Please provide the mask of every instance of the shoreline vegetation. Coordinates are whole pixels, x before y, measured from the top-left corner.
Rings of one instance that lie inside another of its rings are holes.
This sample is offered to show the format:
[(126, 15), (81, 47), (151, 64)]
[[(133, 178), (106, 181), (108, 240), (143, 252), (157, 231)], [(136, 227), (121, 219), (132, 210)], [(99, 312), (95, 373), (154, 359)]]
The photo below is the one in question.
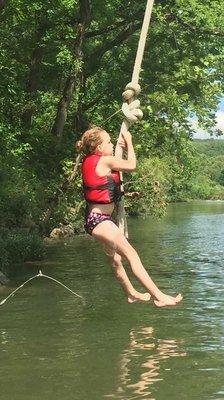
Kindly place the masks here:
[[(209, 140), (194, 140), (192, 143), (195, 153), (194, 158), (195, 172), (187, 179), (183, 179), (182, 175), (174, 174), (169, 164), (162, 160), (144, 160), (140, 165), (132, 182), (126, 182), (130, 191), (127, 193), (126, 206), (127, 215), (132, 216), (145, 215), (150, 214), (160, 218), (166, 213), (166, 207), (169, 203), (182, 202), (187, 202), (197, 200), (224, 200), (224, 141), (211, 139)], [(15, 263), (28, 263), (37, 262), (41, 263), (44, 258), (45, 250), (45, 246), (58, 240), (62, 239), (71, 238), (77, 234), (84, 233), (83, 228), (83, 207), (72, 207), (72, 211), (67, 211), (67, 201), (64, 207), (63, 222), (55, 222), (56, 226), (51, 230), (43, 232), (34, 221), (21, 220), (20, 226), (7, 229), (5, 228), (0, 229), (0, 270), (7, 275), (10, 271), (10, 266)], [(141, 193), (137, 197), (131, 195), (133, 188)], [(140, 176), (145, 176), (142, 181)], [(171, 184), (169, 179), (173, 179)]]

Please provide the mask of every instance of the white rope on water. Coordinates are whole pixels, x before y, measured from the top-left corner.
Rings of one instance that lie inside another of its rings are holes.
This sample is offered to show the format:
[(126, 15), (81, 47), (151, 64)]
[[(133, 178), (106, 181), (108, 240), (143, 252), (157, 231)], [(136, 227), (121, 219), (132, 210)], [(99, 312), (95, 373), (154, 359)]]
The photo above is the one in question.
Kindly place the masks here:
[(9, 296), (8, 296), (0, 302), (0, 306), (6, 303), (9, 299), (9, 298), (13, 297), (16, 292), (23, 287), (28, 283), (34, 279), (38, 277), (44, 277), (53, 281), (60, 285), (70, 292), (76, 296), (80, 298), (84, 301), (85, 301), (84, 297), (83, 297), (72, 290), (62, 283), (56, 279), (44, 274), (43, 274), (41, 270), (39, 270), (39, 273), (34, 276), (30, 278), (22, 284), (12, 292), (11, 292)]

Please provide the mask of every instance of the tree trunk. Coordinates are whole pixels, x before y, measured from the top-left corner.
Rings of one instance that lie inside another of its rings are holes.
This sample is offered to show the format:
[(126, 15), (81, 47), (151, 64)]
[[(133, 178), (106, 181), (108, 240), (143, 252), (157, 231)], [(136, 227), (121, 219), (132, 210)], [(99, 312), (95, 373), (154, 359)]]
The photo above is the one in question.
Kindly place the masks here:
[[(32, 101), (37, 90), (39, 81), (40, 66), (43, 58), (44, 48), (39, 43), (43, 37), (47, 29), (47, 23), (42, 22), (38, 28), (36, 32), (36, 47), (33, 52), (30, 64), (30, 70), (28, 79), (26, 85), (27, 93), (29, 94), (28, 98), (28, 107), (24, 111), (22, 117), (23, 124), (26, 129), (30, 129), (32, 123), (32, 119), (34, 111), (34, 106), (32, 105)], [(29, 104), (30, 100), (31, 104)]]
[[(40, 66), (43, 56), (43, 48), (41, 47), (37, 47), (33, 52), (29, 76), (27, 83), (27, 92), (30, 94), (29, 99), (32, 103), (33, 95), (36, 91), (37, 91), (39, 78), (39, 74)], [(25, 110), (23, 113), (22, 118), (23, 124), (26, 129), (30, 129), (32, 124), (32, 119), (34, 111), (34, 106), (29, 104), (29, 105)]]
[[(55, 136), (60, 138), (62, 135), (64, 127), (67, 117), (68, 109), (72, 100), (74, 90), (78, 90), (81, 85), (82, 81), (82, 74), (80, 74), (79, 68), (76, 68), (74, 72), (67, 78), (65, 86), (62, 97), (59, 102), (56, 117), (52, 129), (52, 134)], [(74, 47), (74, 58), (78, 65), (81, 65), (83, 61), (83, 52), (82, 50), (84, 37), (87, 26), (88, 27), (90, 20), (90, 7), (89, 0), (79, 0), (80, 21), (77, 25), (77, 36), (76, 41)]]
[(60, 137), (62, 134), (66, 120), (67, 120), (67, 115), (68, 109), (72, 99), (72, 94), (73, 96), (75, 82), (76, 78), (76, 74), (67, 78), (65, 86), (62, 97), (59, 102), (58, 107), (57, 114), (53, 125), (52, 130), (53, 135)]
[(6, 0), (0, 0), (0, 12), (3, 10), (6, 4)]
[(73, 128), (75, 133), (76, 131), (77, 137), (82, 132), (84, 132), (88, 127), (88, 123), (84, 115), (85, 108), (82, 101), (80, 101), (78, 105), (78, 108), (75, 115), (74, 119)]

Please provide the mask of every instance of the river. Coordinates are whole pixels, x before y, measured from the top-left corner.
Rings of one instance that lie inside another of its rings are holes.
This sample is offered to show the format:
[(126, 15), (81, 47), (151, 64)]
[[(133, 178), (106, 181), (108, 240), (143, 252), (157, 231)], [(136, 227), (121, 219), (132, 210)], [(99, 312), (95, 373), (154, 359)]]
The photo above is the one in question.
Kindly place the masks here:
[[(137, 249), (146, 268), (159, 287), (169, 294), (183, 293), (184, 301), (178, 307), (157, 309), (152, 302), (128, 304), (119, 285), (114, 278), (107, 257), (96, 242), (86, 234), (49, 247), (47, 261), (41, 268), (44, 273), (57, 279), (85, 298), (84, 302), (51, 280), (44, 278), (35, 279), (21, 289), (0, 308), (0, 384), (2, 400), (91, 400), (111, 399), (132, 400), (136, 399), (159, 400), (219, 400), (224, 399), (224, 324), (223, 320), (224, 302), (223, 288), (224, 280), (223, 270), (224, 260), (224, 202), (212, 202), (208, 201), (169, 205), (166, 217), (159, 221), (149, 218), (129, 218), (130, 241)], [(20, 266), (17, 270), (13, 288), (38, 272), (39, 266)], [(0, 294), (1, 299), (10, 293), (9, 288)], [(141, 290), (140, 285), (133, 279), (134, 286)]]

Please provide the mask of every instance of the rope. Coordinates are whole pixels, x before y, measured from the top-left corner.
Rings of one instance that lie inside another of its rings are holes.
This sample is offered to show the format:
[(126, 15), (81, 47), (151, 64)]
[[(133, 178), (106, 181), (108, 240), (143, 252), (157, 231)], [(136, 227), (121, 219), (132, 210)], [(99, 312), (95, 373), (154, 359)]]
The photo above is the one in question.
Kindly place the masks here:
[[(149, 27), (154, 0), (147, 0), (147, 3), (144, 17), (137, 51), (136, 56), (132, 77), (132, 81), (127, 85), (126, 84), (125, 90), (122, 94), (123, 100), (122, 110), (124, 115), (124, 119), (121, 126), (120, 133), (118, 139), (118, 143), (122, 136), (122, 132), (127, 132), (129, 128), (132, 123), (136, 122), (144, 116), (140, 108), (140, 102), (136, 98), (141, 90), (140, 85), (138, 84), (141, 67), (145, 46), (148, 30)], [(124, 201), (123, 199), (118, 203), (117, 210), (117, 220), (119, 227), (126, 237), (128, 237), (128, 232), (127, 225), (124, 208)], [(117, 143), (116, 152), (116, 156), (122, 159), (123, 155), (123, 149)], [(121, 178), (122, 181), (122, 175)]]
[(44, 274), (43, 274), (41, 270), (39, 270), (39, 273), (34, 276), (30, 278), (22, 284), (12, 292), (11, 292), (9, 296), (8, 296), (0, 302), (0, 306), (6, 303), (9, 299), (9, 298), (13, 297), (16, 292), (23, 287), (29, 282), (38, 277), (44, 277), (53, 281), (60, 285), (70, 292), (76, 296), (80, 298), (85, 302), (85, 299), (80, 295), (76, 293), (56, 279)]

